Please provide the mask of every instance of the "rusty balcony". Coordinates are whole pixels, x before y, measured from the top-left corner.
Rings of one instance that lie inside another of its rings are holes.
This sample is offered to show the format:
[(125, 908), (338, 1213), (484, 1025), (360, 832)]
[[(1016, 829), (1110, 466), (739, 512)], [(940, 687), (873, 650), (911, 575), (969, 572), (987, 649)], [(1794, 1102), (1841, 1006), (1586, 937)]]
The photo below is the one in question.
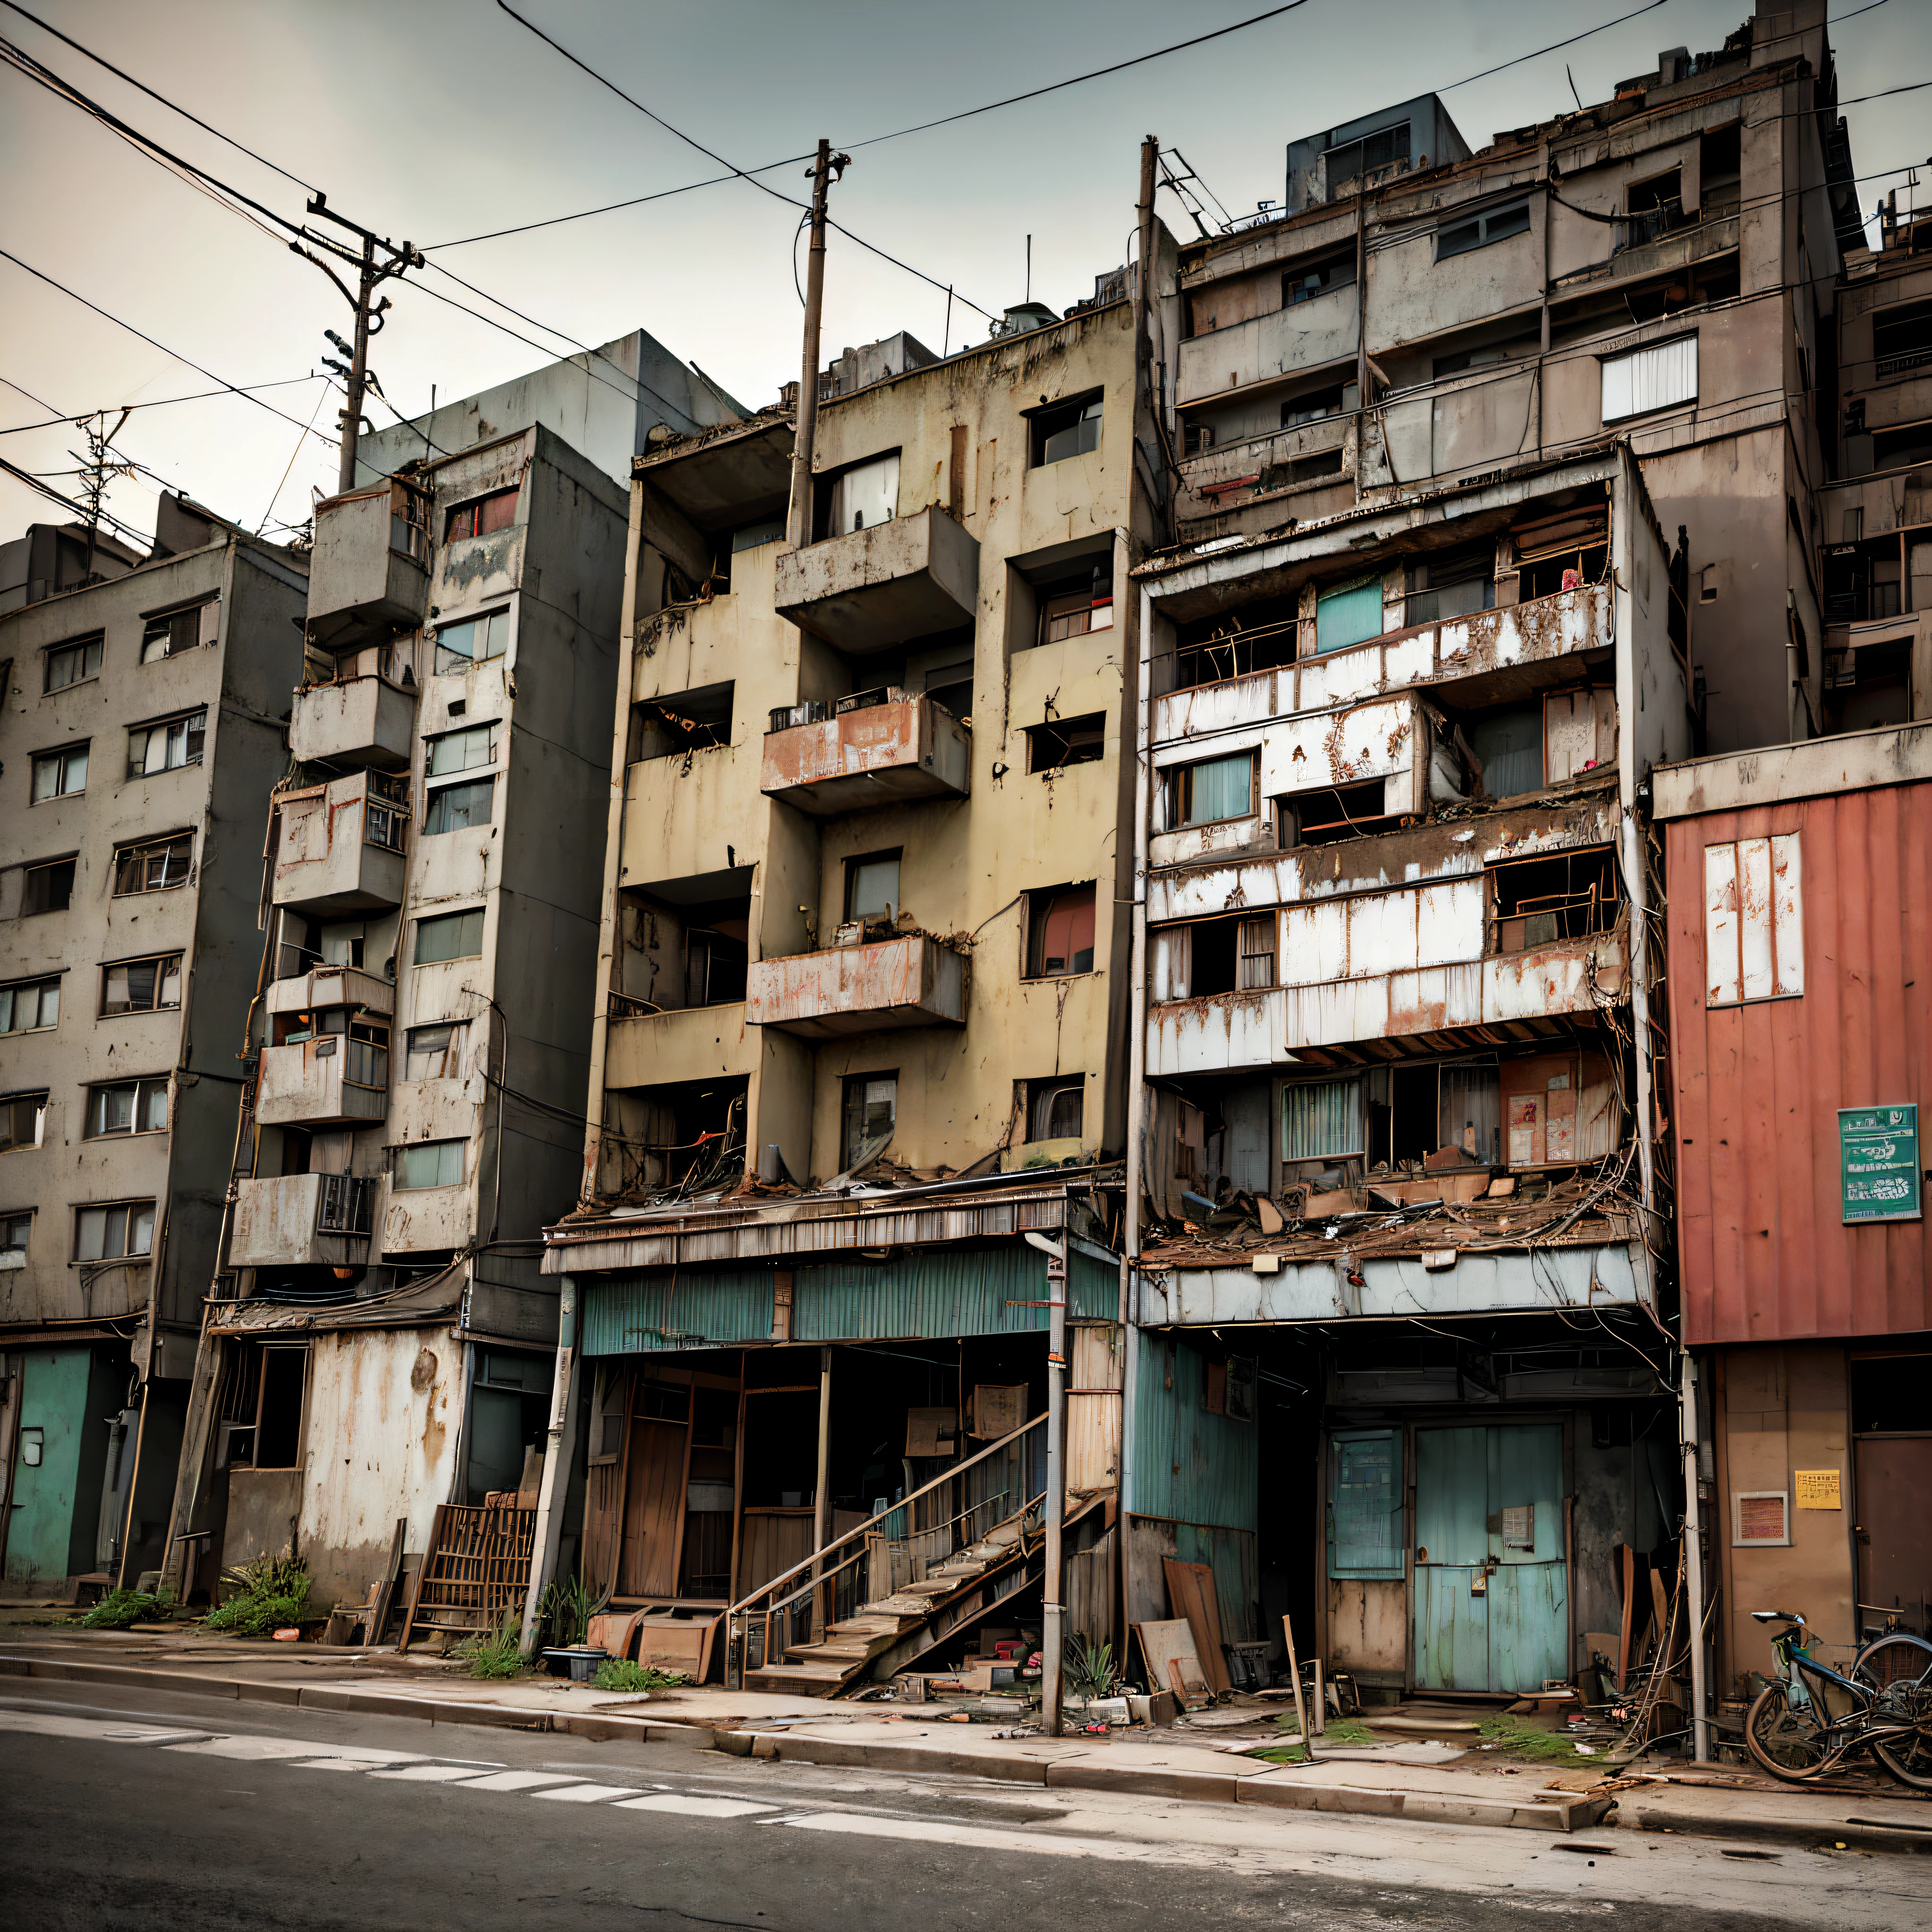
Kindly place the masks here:
[(775, 1028), (805, 1038), (831, 1039), (917, 1026), (964, 1024), (966, 1004), (966, 963), (964, 956), (923, 934), (914, 933), (874, 943), (761, 960), (748, 966), (745, 1016), (749, 1024)]
[(746, 1024), (746, 1007), (742, 1001), (664, 1010), (644, 1010), (638, 1004), (614, 995), (608, 1033), (605, 1085), (619, 1090), (753, 1075), (758, 1070), (760, 1040)]
[(352, 1126), (382, 1120), (386, 1111), (388, 1066), (388, 1029), (384, 1024), (352, 1023), (348, 1033), (327, 1033), (264, 1048), (260, 1053), (256, 1117), (264, 1126), (297, 1125), (308, 1128)]
[(404, 848), (409, 816), (407, 780), (375, 772), (366, 772), (280, 796), (272, 900), (274, 906), (310, 916), (392, 910), (402, 903), (406, 866)]
[(310, 638), (331, 649), (359, 632), (391, 626), (420, 624), (426, 608), (430, 554), (428, 496), (398, 479), (326, 500), (317, 506), (309, 577), (308, 612)]
[(970, 736), (968, 729), (929, 698), (892, 688), (881, 701), (839, 712), (837, 715), (774, 729), (764, 737), (761, 790), (811, 814), (824, 816), (922, 798), (965, 796), (970, 784)]
[(394, 1012), (395, 989), (392, 982), (357, 968), (323, 963), (298, 974), (270, 981), (266, 991), (265, 1006), (272, 1016), (333, 1007), (349, 1007), (373, 1016), (387, 1017)]
[(309, 686), (298, 691), (294, 698), (290, 734), (290, 749), (296, 759), (354, 768), (371, 767), (406, 771), (410, 762), (416, 713), (416, 692), (373, 674)]
[(895, 646), (911, 639), (970, 626), (976, 618), (979, 574), (979, 542), (940, 508), (933, 504), (916, 512), (792, 550), (781, 550), (776, 565), (775, 606), (777, 614), (844, 651), (865, 655)]
[(368, 1259), (378, 1180), (346, 1175), (311, 1173), (239, 1181), (229, 1252), (230, 1264), (236, 1268), (356, 1267)]

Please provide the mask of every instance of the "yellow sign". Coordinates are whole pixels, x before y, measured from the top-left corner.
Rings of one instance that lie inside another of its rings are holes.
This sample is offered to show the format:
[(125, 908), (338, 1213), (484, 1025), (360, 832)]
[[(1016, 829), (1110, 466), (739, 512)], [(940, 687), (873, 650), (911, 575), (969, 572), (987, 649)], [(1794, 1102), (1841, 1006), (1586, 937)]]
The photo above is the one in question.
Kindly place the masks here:
[(1793, 1471), (1796, 1508), (1802, 1510), (1835, 1510), (1842, 1508), (1840, 1472), (1838, 1469)]

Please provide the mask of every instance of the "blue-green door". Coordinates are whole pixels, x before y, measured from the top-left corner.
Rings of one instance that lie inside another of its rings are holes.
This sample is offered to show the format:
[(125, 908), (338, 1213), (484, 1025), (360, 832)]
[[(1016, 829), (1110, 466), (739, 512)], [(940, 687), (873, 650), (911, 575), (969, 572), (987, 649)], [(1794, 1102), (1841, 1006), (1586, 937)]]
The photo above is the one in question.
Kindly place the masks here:
[(1418, 1689), (1508, 1692), (1540, 1688), (1544, 1680), (1566, 1676), (1570, 1644), (1562, 1504), (1562, 1431), (1558, 1424), (1520, 1424), (1418, 1430), (1416, 1438), (1416, 1550), (1412, 1600), (1414, 1681)]
[[(12, 1502), (6, 1542), (5, 1582), (14, 1588), (44, 1588), (93, 1568), (92, 1528), (99, 1510), (100, 1456), (88, 1454), (97, 1437), (104, 1442), (105, 1426), (88, 1404), (93, 1353), (86, 1346), (62, 1349), (31, 1350), (23, 1353), (20, 1420), (16, 1448)], [(88, 1533), (84, 1544), (77, 1530), (82, 1526)]]

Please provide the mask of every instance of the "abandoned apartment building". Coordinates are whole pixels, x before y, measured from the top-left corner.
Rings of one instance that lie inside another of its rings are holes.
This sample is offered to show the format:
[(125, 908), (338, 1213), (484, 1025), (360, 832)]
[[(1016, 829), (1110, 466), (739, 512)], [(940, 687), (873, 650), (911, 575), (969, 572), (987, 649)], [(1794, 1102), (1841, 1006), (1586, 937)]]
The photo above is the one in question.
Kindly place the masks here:
[(0, 1552), (8, 1598), (54, 1600), (160, 1564), (204, 1293), (214, 1263), (238, 1082), (231, 1025), (253, 990), (260, 868), (255, 805), (285, 763), (278, 716), (298, 668), (306, 561), (172, 495), (162, 496), (150, 554), (80, 528), (37, 526), (1, 551), (16, 595), (0, 620)]
[[(692, 429), (735, 410), (640, 332), (363, 444), (365, 484), (317, 506), (300, 688), (268, 708), (289, 714), (287, 765), (260, 787), (249, 818), (266, 826), (262, 919), (224, 1046), (248, 1074), (240, 1121), (221, 1137), (236, 1161), (224, 1253), (209, 1305), (174, 1509), (182, 1594), (211, 1590), (220, 1568), (292, 1544), (304, 1557), (317, 1600), (359, 1605), (408, 1558), (417, 1575), (442, 1519), (520, 1485), (529, 1450), (542, 1443), (558, 1320), (554, 1288), (538, 1275), (542, 1224), (576, 1192), (596, 964), (604, 816), (626, 512), (622, 486), (556, 432), (562, 423), (623, 466), (677, 395), (676, 426)], [(651, 414), (636, 371), (648, 357)]]
[[(1111, 1629), (1120, 1313), (1121, 1155), (1127, 1138), (1130, 844), (1117, 835), (1131, 790), (1135, 620), (1125, 574), (1156, 528), (1136, 448), (1137, 311), (1113, 276), (1063, 320), (1035, 304), (1010, 311), (991, 340), (940, 360), (903, 334), (834, 358), (825, 374), (799, 544), (784, 543), (796, 425), (788, 407), (652, 449), (636, 465), (616, 750), (626, 781), (613, 814), (583, 1202), (550, 1232), (544, 1265), (572, 1294), (589, 1487), (558, 1562), (637, 1622), (622, 1641), (685, 1669), (726, 1669), (746, 1684), (828, 1693), (998, 1633), (1038, 1636), (1056, 1594), (1042, 1588), (1064, 1525), (1075, 1623), (1098, 1635)], [(1048, 1446), (1066, 1390), (1066, 1466)]]

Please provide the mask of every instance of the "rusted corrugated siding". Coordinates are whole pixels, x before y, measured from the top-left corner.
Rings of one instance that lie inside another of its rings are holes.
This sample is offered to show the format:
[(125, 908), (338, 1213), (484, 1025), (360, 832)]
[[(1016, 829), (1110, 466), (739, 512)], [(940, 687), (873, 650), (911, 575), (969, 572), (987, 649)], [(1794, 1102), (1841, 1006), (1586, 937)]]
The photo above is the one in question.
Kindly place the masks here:
[[(1668, 827), (1670, 1010), (1679, 1166), (1679, 1236), (1686, 1341), (1700, 1343), (1898, 1333), (1932, 1328), (1932, 1286), (1923, 1222), (1843, 1225), (1837, 1114), (1840, 1107), (1916, 1102), (1931, 1126), (1932, 1076), (1932, 784), (1875, 788), (1673, 821)], [(1796, 831), (1802, 836), (1804, 990), (1801, 995), (1716, 1008), (1707, 1006), (1703, 883), (1706, 846)]]

